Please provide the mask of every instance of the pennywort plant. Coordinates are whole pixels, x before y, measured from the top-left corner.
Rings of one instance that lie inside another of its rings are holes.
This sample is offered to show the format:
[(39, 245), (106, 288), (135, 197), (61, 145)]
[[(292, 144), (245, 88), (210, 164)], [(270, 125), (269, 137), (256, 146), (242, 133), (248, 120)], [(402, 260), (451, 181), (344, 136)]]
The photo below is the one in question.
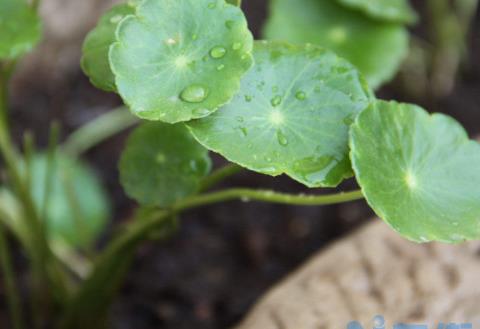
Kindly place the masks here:
[[(452, 243), (480, 239), (480, 147), (454, 119), (441, 114), (429, 114), (418, 106), (376, 99), (374, 91), (394, 76), (407, 53), (409, 36), (406, 27), (419, 19), (406, 0), (272, 0), (263, 40), (255, 42), (238, 1), (212, 0), (134, 0), (115, 6), (106, 13), (85, 39), (81, 67), (96, 87), (120, 95), (125, 105), (78, 129), (62, 145), (58, 144), (58, 126), (52, 125), (50, 143), (46, 151), (36, 151), (32, 135), (25, 133), (22, 153), (14, 144), (9, 133), (7, 83), (18, 59), (39, 41), (41, 24), (36, 11), (38, 1), (0, 0), (0, 150), (7, 178), (0, 187), (0, 254), (7, 281), (12, 321), (16, 329), (24, 328), (22, 309), (17, 297), (4, 231), (5, 227), (20, 241), (32, 263), (32, 328), (40, 328), (53, 319), (56, 328), (103, 328), (107, 326), (106, 310), (139, 244), (145, 240), (165, 238), (176, 228), (178, 215), (192, 208), (237, 199), (309, 206), (333, 204), (365, 198), (376, 214), (405, 238), (418, 242), (439, 241)], [(133, 219), (123, 226), (99, 256), (91, 256), (95, 241), (104, 229), (110, 214), (108, 200), (93, 171), (79, 159), (83, 152), (114, 134), (137, 124), (129, 137), (119, 163), (121, 182), (127, 194), (140, 204)], [(275, 191), (238, 188), (210, 191), (216, 184), (243, 169), (271, 176), (286, 175), (311, 189), (336, 187), (347, 178), (355, 177), (361, 190), (329, 194), (294, 195)], [(213, 172), (209, 151), (225, 156), (232, 163)]]

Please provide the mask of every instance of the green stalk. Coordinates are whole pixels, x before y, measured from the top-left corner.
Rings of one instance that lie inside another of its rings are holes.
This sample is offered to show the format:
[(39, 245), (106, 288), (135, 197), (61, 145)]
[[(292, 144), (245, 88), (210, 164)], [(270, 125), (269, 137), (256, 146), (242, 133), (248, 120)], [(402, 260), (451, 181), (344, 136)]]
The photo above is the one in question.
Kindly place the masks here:
[(135, 117), (124, 107), (120, 107), (120, 108), (110, 111), (102, 115), (73, 132), (63, 144), (62, 148), (64, 152), (74, 157), (77, 157), (84, 152), (100, 143), (118, 133), (134, 125), (139, 122), (139, 119)]
[(49, 197), (51, 192), (53, 180), (55, 169), (55, 160), (56, 148), (58, 143), (59, 135), (59, 126), (57, 122), (53, 122), (50, 128), (50, 133), (48, 146), (47, 153), (47, 167), (45, 172), (44, 183), (44, 190), (43, 194), (42, 207), (40, 212), (42, 220), (42, 225), (44, 233), (48, 232), (48, 228), (45, 228), (47, 222), (46, 218), (47, 218), (49, 202)]
[(79, 329), (87, 327), (91, 329), (101, 328), (102, 321), (113, 293), (117, 288), (128, 267), (134, 252), (140, 243), (146, 239), (151, 232), (159, 228), (163, 230), (171, 229), (172, 224), (167, 221), (172, 218), (172, 214), (176, 214), (189, 209), (215, 203), (238, 199), (245, 201), (253, 200), (284, 204), (314, 206), (332, 204), (362, 199), (363, 195), (361, 191), (357, 191), (327, 195), (295, 195), (264, 190), (258, 190), (236, 188), (191, 197), (177, 203), (168, 211), (158, 211), (148, 212), (147, 217), (134, 220), (128, 227), (126, 231), (119, 235), (99, 257), (93, 271), (81, 287), (79, 291), (67, 308), (64, 316), (59, 326), (60, 329)]
[(32, 249), (35, 253), (31, 254), (32, 262), (32, 272), (33, 296), (32, 301), (33, 319), (34, 327), (41, 327), (45, 314), (45, 309), (47, 309), (50, 303), (50, 291), (57, 293), (57, 296), (65, 296), (66, 292), (63, 286), (60, 285), (61, 281), (56, 270), (52, 265), (52, 254), (48, 244), (47, 238), (43, 230), (41, 221), (27, 185), (19, 171), (19, 166), (20, 160), (12, 141), (10, 135), (7, 122), (7, 82), (11, 72), (11, 67), (0, 72), (0, 156), (2, 156), (6, 165), (8, 176), (21, 203), (25, 212), (25, 226), (31, 228), (29, 233), (31, 244), (36, 247)]
[(20, 298), (18, 297), (20, 296), (16, 287), (14, 276), (15, 276), (10, 255), (10, 250), (6, 238), (6, 234), (4, 229), (0, 224), (0, 258), (3, 274), (8, 307), (12, 323), (14, 329), (21, 329), (25, 328), (23, 321)]

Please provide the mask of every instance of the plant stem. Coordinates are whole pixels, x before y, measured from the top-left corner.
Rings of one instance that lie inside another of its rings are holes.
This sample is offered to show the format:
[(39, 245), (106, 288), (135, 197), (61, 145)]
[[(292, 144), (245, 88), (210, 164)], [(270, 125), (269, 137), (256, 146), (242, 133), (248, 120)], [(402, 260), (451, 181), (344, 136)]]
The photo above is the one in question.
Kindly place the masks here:
[(215, 171), (210, 175), (204, 178), (201, 183), (200, 187), (200, 191), (202, 192), (207, 190), (211, 187), (217, 184), (225, 179), (242, 171), (244, 169), (238, 165), (234, 164), (229, 164)]
[(310, 206), (332, 204), (356, 200), (363, 198), (362, 191), (357, 191), (327, 195), (310, 196), (304, 195), (294, 195), (269, 191), (235, 188), (191, 197), (174, 205), (169, 211), (162, 210), (154, 211), (145, 218), (136, 218), (128, 227), (126, 231), (111, 242), (106, 250), (100, 255), (92, 272), (67, 308), (64, 317), (61, 322), (59, 328), (64, 329), (82, 328), (78, 324), (86, 325), (99, 323), (100, 313), (105, 310), (108, 299), (119, 283), (130, 262), (136, 248), (152, 231), (161, 227), (165, 230), (169, 228), (168, 219), (172, 218), (173, 214), (193, 208), (210, 204), (236, 199), (264, 201), (268, 202)]
[(16, 287), (14, 277), (15, 277), (11, 259), (10, 254), (10, 249), (8, 245), (8, 241), (6, 239), (6, 234), (4, 228), (0, 225), (0, 257), (4, 280), (5, 286), (5, 291), (7, 299), (8, 306), (11, 317), (12, 324), (14, 329), (23, 329), (24, 325), (22, 321), (22, 316), (21, 305), (18, 291)]
[(62, 149), (68, 154), (74, 157), (77, 157), (84, 152), (107, 139), (116, 134), (130, 127), (139, 122), (139, 118), (134, 117), (124, 106), (110, 111), (98, 117), (97, 118), (81, 127), (70, 135), (68, 139), (63, 144)]
[(238, 199), (245, 201), (260, 201), (272, 203), (295, 205), (312, 206), (328, 205), (335, 204), (362, 199), (363, 195), (360, 190), (349, 192), (342, 192), (337, 194), (325, 195), (306, 195), (302, 194), (298, 195), (276, 192), (268, 190), (256, 190), (244, 188), (233, 188), (225, 190), (191, 197), (177, 203), (173, 208), (177, 212), (196, 207), (216, 203)]

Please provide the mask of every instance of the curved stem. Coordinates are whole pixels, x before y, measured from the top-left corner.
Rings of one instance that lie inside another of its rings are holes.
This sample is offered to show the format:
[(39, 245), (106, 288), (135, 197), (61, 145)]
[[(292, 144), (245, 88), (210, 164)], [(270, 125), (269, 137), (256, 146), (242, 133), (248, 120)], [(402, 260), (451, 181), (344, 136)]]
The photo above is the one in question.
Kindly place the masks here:
[(238, 173), (244, 169), (238, 165), (234, 164), (229, 164), (215, 171), (211, 174), (203, 179), (200, 186), (200, 191), (205, 191), (227, 178)]
[(6, 240), (6, 234), (3, 228), (0, 225), (0, 257), (1, 265), (3, 272), (5, 286), (5, 290), (7, 302), (9, 310), (11, 317), (12, 324), (14, 329), (20, 329), (24, 328), (22, 317), (22, 313), (19, 293), (16, 287), (14, 278), (15, 276), (13, 269), (12, 262), (10, 255), (10, 249)]
[(362, 199), (363, 195), (360, 190), (349, 192), (341, 192), (336, 194), (324, 195), (305, 195), (303, 194), (297, 195), (266, 190), (258, 190), (243, 188), (235, 188), (196, 196), (184, 200), (176, 204), (173, 208), (176, 212), (200, 206), (226, 201), (238, 199), (246, 201), (259, 201), (282, 204), (310, 206), (328, 205), (335, 204)]
[(139, 122), (139, 118), (134, 117), (124, 106), (110, 111), (98, 117), (92, 121), (84, 125), (70, 135), (67, 140), (63, 143), (62, 147), (63, 151), (72, 156), (76, 157), (91, 148), (118, 133), (130, 127)]

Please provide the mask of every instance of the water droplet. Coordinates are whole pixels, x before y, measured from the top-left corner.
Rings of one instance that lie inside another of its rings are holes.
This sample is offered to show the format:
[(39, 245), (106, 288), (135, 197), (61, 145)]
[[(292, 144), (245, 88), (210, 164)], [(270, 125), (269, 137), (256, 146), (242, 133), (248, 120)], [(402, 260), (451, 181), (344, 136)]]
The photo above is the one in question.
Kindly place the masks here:
[(245, 101), (247, 102), (251, 102), (252, 100), (252, 96), (248, 95), (245, 95)]
[(165, 43), (169, 45), (173, 45), (177, 43), (177, 42), (176, 40), (172, 38), (167, 38), (169, 39), (165, 40)]
[(279, 86), (273, 86), (272, 89), (273, 92), (277, 92), (279, 88), (277, 87)]
[(217, 47), (212, 48), (210, 52), (210, 56), (213, 58), (218, 59), (224, 57), (227, 51), (224, 47), (219, 46), (215, 46)]
[(279, 95), (275, 96), (275, 97), (271, 99), (271, 104), (274, 108), (275, 107), (281, 104), (282, 100), (281, 96), (277, 96)]
[(110, 18), (110, 23), (115, 24), (119, 23), (122, 20), (123, 16), (121, 15), (116, 15)]
[(268, 156), (266, 156), (265, 159), (265, 161), (270, 162), (268, 163), (272, 162), (272, 158)]
[(232, 29), (233, 25), (234, 27), (235, 22), (232, 20), (227, 20), (226, 22), (225, 20), (225, 25), (228, 29)]
[(210, 9), (214, 9), (216, 7), (216, 3), (214, 2), (210, 2), (212, 3), (209, 3), (207, 7)]
[(295, 96), (297, 99), (302, 101), (306, 99), (306, 95), (305, 92), (301, 91), (298, 91), (295, 95)]
[(241, 127), (239, 128), (243, 136), (246, 137), (248, 135), (248, 131), (247, 128), (243, 127)]
[(191, 103), (199, 103), (206, 99), (208, 95), (206, 88), (200, 85), (196, 84), (187, 87), (181, 92), (180, 97), (183, 101)]
[(278, 143), (282, 146), (287, 146), (288, 144), (288, 140), (284, 134), (281, 130), (277, 130), (277, 134), (276, 132)]
[(208, 115), (212, 112), (208, 109), (204, 108), (198, 108), (200, 109), (195, 109), (191, 112), (197, 117), (203, 117)]
[(240, 116), (237, 116), (236, 118), (237, 122), (241, 122), (240, 123), (244, 122), (244, 118)]
[(225, 65), (223, 64), (221, 64), (217, 66), (217, 70), (220, 71), (224, 69), (225, 67)]
[(233, 50), (237, 50), (241, 49), (242, 45), (243, 44), (239, 42), (235, 42), (232, 47)]
[(155, 159), (158, 164), (162, 164), (166, 162), (166, 156), (162, 153), (158, 153), (155, 158)]
[(201, 59), (205, 62), (208, 61), (209, 57), (210, 56), (206, 55)]
[(194, 41), (198, 39), (198, 35), (197, 34), (193, 34), (192, 36), (192, 40), (194, 40)]

